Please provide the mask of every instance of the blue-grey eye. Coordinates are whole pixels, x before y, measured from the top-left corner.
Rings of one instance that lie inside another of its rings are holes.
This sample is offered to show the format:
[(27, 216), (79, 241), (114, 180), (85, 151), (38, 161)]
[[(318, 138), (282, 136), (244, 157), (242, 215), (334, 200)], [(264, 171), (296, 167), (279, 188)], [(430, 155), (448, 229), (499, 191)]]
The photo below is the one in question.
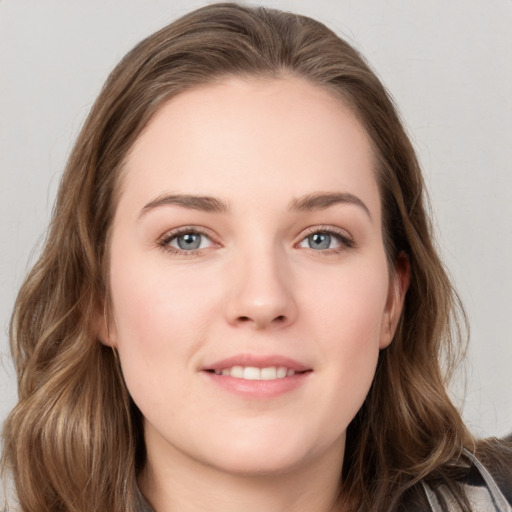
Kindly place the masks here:
[(325, 250), (334, 249), (338, 248), (344, 244), (344, 241), (342, 236), (335, 233), (331, 233), (327, 231), (318, 231), (307, 236), (300, 242), (299, 246), (305, 248), (316, 250)]
[(201, 249), (208, 247), (211, 243), (210, 239), (205, 235), (200, 233), (194, 232), (188, 232), (180, 234), (174, 236), (166, 243), (170, 246), (183, 251), (191, 251)]
[(179, 248), (183, 250), (189, 250), (198, 249), (201, 244), (201, 235), (194, 233), (186, 233), (188, 234), (179, 235), (176, 239)]
[(326, 233), (315, 233), (308, 236), (307, 239), (309, 248), (322, 250), (325, 249), (329, 249), (331, 244), (331, 236)]

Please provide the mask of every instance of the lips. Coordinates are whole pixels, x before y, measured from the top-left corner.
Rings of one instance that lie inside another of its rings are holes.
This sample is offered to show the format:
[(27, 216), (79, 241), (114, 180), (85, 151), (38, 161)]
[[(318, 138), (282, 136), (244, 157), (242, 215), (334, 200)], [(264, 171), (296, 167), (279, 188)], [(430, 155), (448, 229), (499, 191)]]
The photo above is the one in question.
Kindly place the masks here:
[(224, 368), (221, 370), (212, 370), (215, 374), (248, 380), (271, 380), (293, 376), (296, 372), (296, 370), (282, 366), (273, 366), (260, 368), (252, 366), (240, 366), (236, 365), (228, 368)]
[(240, 367), (244, 368), (249, 367), (261, 369), (276, 367), (275, 368), (283, 367), (288, 370), (292, 370), (297, 373), (312, 370), (308, 366), (288, 357), (277, 355), (261, 356), (246, 354), (241, 354), (217, 361), (203, 368), (206, 371), (221, 372), (225, 369), (230, 369), (234, 367)]
[(215, 383), (227, 390), (246, 397), (257, 398), (268, 398), (283, 394), (294, 389), (307, 380), (307, 376), (312, 373), (312, 368), (292, 359), (282, 356), (258, 356), (242, 354), (214, 362), (210, 365), (204, 367), (202, 371)]

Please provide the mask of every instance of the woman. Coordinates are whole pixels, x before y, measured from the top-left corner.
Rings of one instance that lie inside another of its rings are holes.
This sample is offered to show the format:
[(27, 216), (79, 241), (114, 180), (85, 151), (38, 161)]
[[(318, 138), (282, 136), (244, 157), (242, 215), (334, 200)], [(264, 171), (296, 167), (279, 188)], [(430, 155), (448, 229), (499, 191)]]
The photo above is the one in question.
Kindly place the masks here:
[(81, 131), (62, 181), (49, 236), (41, 257), (20, 291), (12, 322), (11, 342), (19, 380), (20, 399), (4, 427), (4, 461), (11, 469), (22, 510), (157, 510), (439, 510), (511, 510), (505, 494), (510, 445), (496, 443), (476, 444), (445, 392), (441, 355), (449, 370), (460, 336), (456, 325), (459, 303), (437, 255), (423, 201), (423, 182), (414, 152), (384, 88), (357, 53), (324, 26), (306, 17), (219, 3), (193, 12), (139, 43), (113, 71)]

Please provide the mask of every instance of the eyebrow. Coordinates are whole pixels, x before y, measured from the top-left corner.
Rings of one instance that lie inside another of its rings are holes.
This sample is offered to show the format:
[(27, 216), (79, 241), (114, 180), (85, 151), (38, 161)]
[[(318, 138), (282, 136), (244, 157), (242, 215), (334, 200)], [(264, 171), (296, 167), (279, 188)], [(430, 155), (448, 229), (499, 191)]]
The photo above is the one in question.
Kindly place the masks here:
[(289, 207), (291, 211), (310, 211), (323, 210), (337, 204), (350, 204), (355, 205), (363, 209), (370, 219), (372, 220), (371, 214), (365, 203), (358, 197), (349, 193), (328, 192), (330, 193), (319, 192), (306, 195), (292, 200)]
[[(200, 211), (216, 213), (226, 213), (229, 209), (228, 204), (221, 200), (211, 196), (201, 196), (185, 194), (167, 194), (158, 197), (145, 205), (141, 210), (139, 218), (149, 211), (162, 206), (177, 206)], [(323, 210), (337, 204), (350, 204), (355, 205), (363, 209), (370, 219), (372, 219), (369, 209), (361, 199), (354, 195), (349, 193), (331, 192), (315, 192), (292, 200), (289, 205), (289, 210), (293, 212), (302, 212)]]
[(174, 194), (160, 196), (146, 204), (142, 209), (139, 216), (140, 217), (149, 211), (162, 206), (177, 206), (200, 211), (218, 213), (224, 213), (228, 211), (228, 204), (216, 198), (209, 196), (203, 196), (175, 194)]

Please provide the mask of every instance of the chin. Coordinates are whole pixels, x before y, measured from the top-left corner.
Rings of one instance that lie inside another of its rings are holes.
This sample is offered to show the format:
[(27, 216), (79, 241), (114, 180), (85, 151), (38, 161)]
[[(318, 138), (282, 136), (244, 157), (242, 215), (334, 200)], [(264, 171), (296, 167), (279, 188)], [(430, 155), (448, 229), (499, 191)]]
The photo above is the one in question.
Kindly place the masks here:
[(325, 450), (330, 448), (312, 440), (295, 438), (291, 435), (282, 435), (273, 431), (267, 435), (260, 433), (256, 436), (230, 437), (228, 442), (224, 441), (222, 450), (209, 450), (211, 465), (226, 473), (249, 476), (264, 476), (288, 473), (298, 469), (303, 465), (309, 464)]
[(261, 452), (261, 451), (248, 450), (242, 453), (233, 452), (230, 454), (224, 454), (220, 457), (216, 457), (215, 464), (217, 469), (233, 475), (248, 476), (266, 476), (289, 473), (297, 469), (306, 462), (306, 457), (296, 453), (277, 453), (274, 451)]

